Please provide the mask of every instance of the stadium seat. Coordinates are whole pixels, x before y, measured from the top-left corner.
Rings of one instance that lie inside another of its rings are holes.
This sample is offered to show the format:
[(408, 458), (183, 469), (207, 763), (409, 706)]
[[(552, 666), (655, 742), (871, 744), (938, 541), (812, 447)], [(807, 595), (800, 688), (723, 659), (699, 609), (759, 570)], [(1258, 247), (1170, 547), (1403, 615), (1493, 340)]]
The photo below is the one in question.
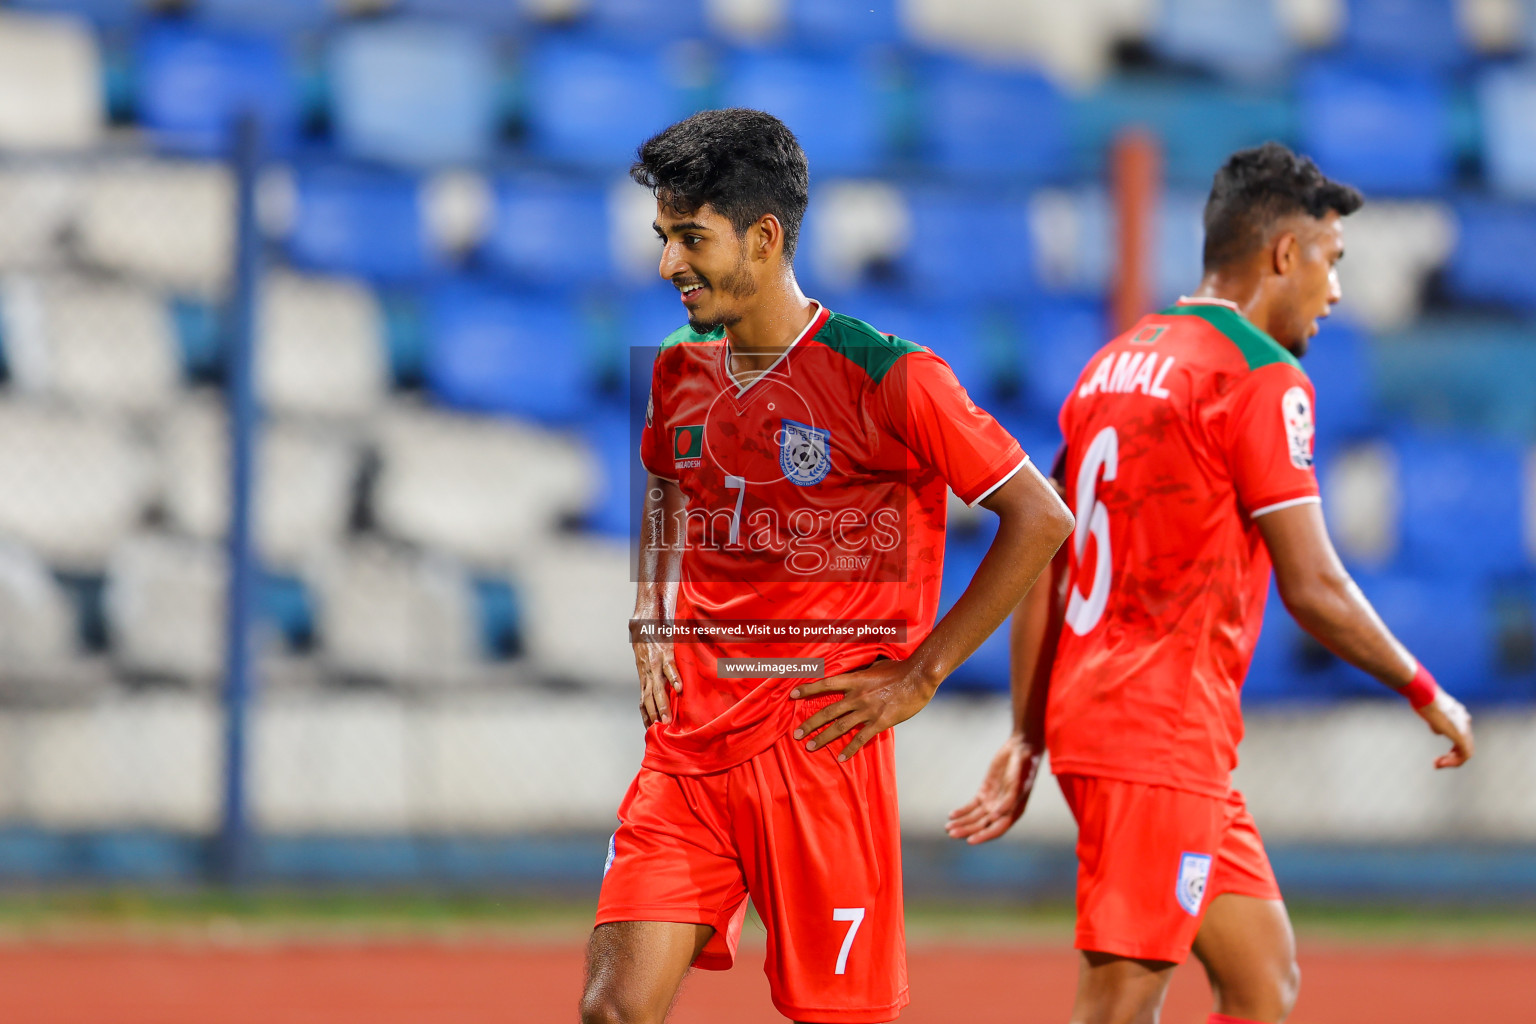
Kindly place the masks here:
[(640, 142), (689, 112), (686, 94), (677, 81), (677, 70), (662, 52), (613, 48), (564, 39), (548, 41), (531, 52), (526, 69), (526, 120), (530, 149), (538, 156), (560, 163), (614, 169), (626, 167)]
[(234, 188), (228, 172), (217, 163), (135, 160), (98, 163), (85, 178), (78, 224), (78, 252), (88, 263), (175, 291), (207, 296), (222, 294), (229, 275), (234, 247)]
[(396, 0), (394, 8), (400, 15), (447, 22), (461, 22), (499, 32), (506, 32), (524, 29), (528, 4), (501, 0)]
[(883, 181), (848, 180), (827, 182), (813, 190), (797, 254), (797, 265), (809, 271), (808, 279), (838, 289), (848, 289), (888, 270), (911, 242), (911, 225), (905, 197), (898, 187)]
[(1164, 0), (1151, 36), (1151, 43), (1156, 53), (1173, 62), (1191, 65), (1213, 72), (1227, 79), (1246, 80), (1270, 78), (1282, 72), (1290, 55), (1289, 41), (1281, 29), (1277, 8), (1273, 0), (1252, 0), (1234, 3), (1229, 0)]
[(770, 50), (746, 50), (735, 53), (727, 63), (721, 90), (721, 106), (767, 110), (780, 118), (794, 131), (805, 152), (814, 180), (837, 175), (867, 174), (879, 169), (889, 149), (887, 96), (880, 83), (877, 68), (865, 57)]
[(566, 434), (547, 431), (511, 420), (456, 416), (406, 406), (390, 408), (373, 427), (380, 468), (373, 492), (372, 515), (385, 534), (442, 551), (479, 570), (498, 573), (545, 542), (558, 523), (589, 508), (598, 485), (598, 469), (583, 446)]
[(1319, 334), (1313, 338), (1301, 364), (1316, 390), (1316, 446), (1319, 454), (1347, 440), (1366, 433), (1378, 426), (1372, 383), (1369, 343), (1358, 328), (1342, 313), (1336, 313), (1320, 323)]
[(837, 49), (875, 44), (895, 44), (902, 40), (902, 27), (897, 2), (870, 3), (865, 0), (785, 0), (784, 12), (788, 27), (796, 42), (805, 47)]
[(113, 660), (121, 670), (132, 675), (171, 677), (211, 687), (221, 674), (224, 655), (227, 570), (224, 552), (218, 545), (161, 534), (144, 533), (125, 540), (113, 553), (107, 567), (104, 603)]
[(1105, 174), (1113, 142), (1130, 125), (1145, 125), (1159, 138), (1164, 174), (1171, 183), (1206, 190), (1214, 173), (1232, 152), (1273, 139), (1284, 141), (1295, 137), (1297, 113), (1283, 92), (1254, 88), (1239, 89), (1201, 81), (1169, 81), (1163, 78), (1123, 77), (1111, 80), (1088, 93), (1071, 108), (1071, 134), (1075, 165), (1086, 173)]
[(1466, 62), (1470, 57), (1457, 16), (1457, 0), (1348, 0), (1342, 43), (1345, 50), (1387, 65), (1449, 69)]
[(1093, 355), (1112, 339), (1103, 304), (1095, 300), (1047, 298), (1042, 296), (1020, 305), (1018, 320), (1024, 343), (1025, 395), (1030, 407), (1040, 415), (1054, 418)]
[(935, 302), (916, 301), (887, 291), (866, 290), (839, 296), (832, 309), (868, 323), (877, 330), (929, 348), (948, 363), (958, 379), (980, 405), (993, 400), (1006, 380), (1006, 352), (977, 309), (965, 306), (951, 307)]
[(1527, 452), (1516, 444), (1476, 436), (1402, 431), (1392, 438), (1399, 472), (1403, 564), (1416, 570), (1469, 576), (1518, 573), (1536, 565), (1536, 555), (1525, 529), (1526, 510), (1536, 498), (1530, 492), (1533, 484), (1527, 471)]
[(1045, 78), (1035, 73), (998, 70), (979, 65), (937, 60), (921, 73), (918, 98), (924, 159), (936, 170), (956, 178), (1043, 182), (1059, 179), (1071, 170), (1068, 100)]
[(100, 61), (96, 41), (86, 25), (75, 19), (27, 15), (0, 11), (0, 97), (0, 150), (80, 150), (98, 143), (102, 137), (103, 115)]
[(549, 297), (518, 294), (471, 284), (458, 283), (441, 288), (432, 300), (428, 322), (427, 381), (432, 394), (446, 406), (469, 411), (509, 413), (551, 422), (573, 423), (589, 410), (596, 395), (589, 355), (572, 305)]
[(179, 352), (167, 302), (153, 291), (127, 284), (71, 276), (11, 278), (0, 283), (0, 325), (7, 368), (17, 389), (28, 394), (59, 397), (69, 402), (133, 412), (149, 412), (170, 402), (180, 386)]
[(1335, 451), (1319, 451), (1317, 470), (1325, 514), (1332, 537), (1345, 563), (1380, 571), (1391, 562), (1399, 546), (1400, 517), (1397, 454), (1390, 445), (1377, 439), (1339, 446)]
[(288, 273), (269, 273), (262, 284), (256, 355), (257, 388), (267, 409), (278, 413), (332, 417), (365, 415), (382, 403), (388, 385), (389, 371), (382, 317), (376, 295), (369, 289), (351, 280), (304, 277)]
[(1463, 300), (1509, 306), (1525, 310), (1536, 310), (1536, 277), (1528, 269), (1536, 265), (1536, 206), (1467, 199), (1456, 203), (1457, 240), (1446, 267), (1445, 281), (1450, 291)]
[(601, 469), (602, 482), (597, 496), (584, 517), (585, 525), (599, 534), (622, 539), (637, 537), (643, 503), (646, 472), (639, 460), (639, 441), (644, 422), (643, 407), (632, 416), (627, 408), (606, 407), (583, 423), (580, 433)]
[(635, 684), (634, 657), (623, 628), (634, 608), (633, 570), (629, 544), (610, 539), (566, 538), (540, 545), (519, 568), (515, 577), (523, 597), (526, 651), (531, 669), (544, 678), (612, 688), (633, 688)]
[(1477, 85), (1477, 95), (1482, 127), (1480, 134), (1485, 175), (1495, 189), (1507, 197), (1528, 200), (1536, 199), (1536, 128), (1528, 114), (1536, 105), (1536, 65), (1528, 63), (1519, 66), (1491, 68), (1483, 73)]
[(704, 35), (705, 13), (705, 0), (586, 0), (584, 27), (606, 37), (630, 43), (635, 41), (672, 42), (681, 34)]
[(155, 23), (137, 43), (137, 107), (140, 121), (163, 150), (199, 155), (213, 155), (229, 151), (233, 143), (235, 119), (248, 112), (256, 115), (262, 122), (262, 145), (269, 152), (285, 153), (294, 143), (298, 118), (297, 79), (281, 40), (273, 36), (240, 34), (175, 22)]
[(295, 34), (315, 32), (328, 26), (337, 16), (340, 5), (324, 0), (197, 0), (196, 8), (198, 20), (212, 25), (248, 31)]
[(1204, 210), (1209, 190), (1176, 189), (1167, 191), (1161, 198), (1156, 212), (1152, 280), (1152, 303), (1157, 308), (1165, 308), (1194, 289), (1203, 276)]
[[(255, 537), (258, 550), (268, 568), (290, 570), (319, 549), (339, 543), (349, 527), (359, 472), (360, 451), (357, 443), (342, 432), (302, 421), (274, 420), (260, 426), (255, 471)], [(161, 428), (165, 507), (170, 523), (191, 536), (210, 541), (223, 540), (228, 527), (229, 505), (228, 422), (221, 404), (201, 396), (178, 407)]]
[(1035, 253), (1035, 274), (1041, 286), (1054, 292), (1084, 295), (1104, 293), (1112, 277), (1113, 221), (1107, 194), (1103, 188), (1091, 187), (1037, 189), (1029, 199), (1030, 241)]
[(372, 678), (393, 682), (433, 686), (462, 681), (479, 658), (480, 647), (473, 584), (463, 568), (439, 555), (421, 554), (376, 543), (355, 543), (319, 552), (305, 572), (315, 594), (320, 658), (327, 671), (344, 678)]
[(57, 669), (79, 655), (80, 647), (74, 611), (68, 597), (36, 553), (13, 541), (0, 541), (0, 676), (11, 678)]
[(911, 216), (910, 241), (896, 265), (905, 274), (905, 285), (918, 294), (951, 302), (979, 299), (1008, 299), (1032, 293), (1036, 284), (1029, 204), (1022, 199), (987, 194), (925, 188), (912, 190), (907, 197)]
[(333, 41), (329, 61), (335, 129), (342, 148), (356, 157), (412, 165), (477, 162), (488, 156), (496, 135), (497, 74), (491, 38), (468, 27), (406, 20), (354, 25)]
[[(524, 282), (550, 287), (567, 287), (611, 280), (616, 272), (610, 243), (614, 232), (609, 225), (608, 192), (600, 185), (552, 179), (519, 178), (502, 180), (495, 185), (492, 222), (480, 250), (490, 268)], [(648, 231), (651, 221), (643, 221)]]
[(56, 405), (14, 400), (0, 402), (0, 435), (10, 440), (0, 447), (0, 535), (12, 537), (34, 549), (55, 567), (85, 572), (99, 570), (119, 540), (135, 527), (148, 510), (155, 482), (151, 452), (120, 417), (71, 411)]
[(420, 183), (412, 176), (335, 165), (306, 168), (296, 175), (294, 224), (286, 242), (293, 262), (309, 269), (362, 276), (388, 282), (422, 279), (439, 269), (439, 259), (429, 245), (421, 206)]
[(1329, 176), (1373, 193), (1424, 194), (1439, 192), (1451, 184), (1454, 172), (1449, 93), (1443, 81), (1415, 66), (1378, 67), (1359, 64), (1317, 64), (1302, 75), (1298, 83), (1300, 140), (1302, 150), (1314, 158)]
[[(1393, 633), (1403, 638), (1417, 658), (1458, 698), (1470, 702), (1498, 698), (1501, 685), (1495, 646), (1495, 626), (1487, 588), (1480, 582), (1458, 571), (1448, 574), (1414, 574), (1356, 575), (1361, 588)], [(1380, 686), (1358, 671), (1340, 664), (1338, 672), (1350, 675), (1358, 686)]]
[[(973, 531), (950, 530), (946, 536), (943, 571), (938, 618), (947, 613), (972, 579), (995, 536), (996, 518), (989, 515), (978, 520), (978, 528)], [(1007, 620), (984, 641), (978, 650), (957, 668), (946, 681), (944, 688), (950, 692), (1008, 693), (1010, 686), (1009, 633), (1011, 620)]]
[(58, 264), (63, 258), (65, 233), (76, 217), (80, 200), (80, 174), (72, 169), (56, 166), (0, 166), (0, 222), (7, 226), (0, 234), (0, 272), (22, 269), (37, 269)]
[(1420, 314), (1424, 292), (1428, 278), (1444, 264), (1455, 242), (1456, 224), (1453, 209), (1445, 202), (1370, 202), (1350, 217), (1346, 233), (1348, 257), (1339, 266), (1345, 308), (1354, 319), (1377, 331), (1402, 327)]

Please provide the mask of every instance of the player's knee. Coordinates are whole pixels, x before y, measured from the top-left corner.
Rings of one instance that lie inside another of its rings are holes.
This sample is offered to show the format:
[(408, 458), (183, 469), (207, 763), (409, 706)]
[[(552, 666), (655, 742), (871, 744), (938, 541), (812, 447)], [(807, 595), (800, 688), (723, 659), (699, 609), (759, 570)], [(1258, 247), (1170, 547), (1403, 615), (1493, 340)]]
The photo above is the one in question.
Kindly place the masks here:
[[(624, 999), (619, 993), (602, 984), (593, 984), (584, 992), (580, 1007), (581, 1024), (652, 1024), (653, 1016), (648, 1010)], [(654, 1024), (660, 1024), (659, 1019)]]

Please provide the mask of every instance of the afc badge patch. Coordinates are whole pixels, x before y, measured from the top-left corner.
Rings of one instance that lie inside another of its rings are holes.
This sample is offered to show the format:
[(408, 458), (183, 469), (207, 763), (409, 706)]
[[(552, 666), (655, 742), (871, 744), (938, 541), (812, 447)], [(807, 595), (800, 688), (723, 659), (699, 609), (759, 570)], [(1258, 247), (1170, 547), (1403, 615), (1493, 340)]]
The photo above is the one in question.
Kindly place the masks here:
[(830, 449), (830, 430), (819, 428), (786, 418), (782, 420), (779, 435), (781, 469), (786, 479), (799, 486), (810, 486), (818, 483), (826, 477), (831, 468)]
[(1315, 432), (1311, 399), (1303, 387), (1295, 386), (1287, 390), (1282, 398), (1282, 415), (1287, 435), (1290, 459), (1297, 469), (1307, 469), (1313, 466), (1313, 437)]
[(1184, 852), (1181, 856), (1176, 887), (1176, 897), (1180, 906), (1189, 914), (1194, 916), (1199, 914), (1212, 864), (1211, 855)]

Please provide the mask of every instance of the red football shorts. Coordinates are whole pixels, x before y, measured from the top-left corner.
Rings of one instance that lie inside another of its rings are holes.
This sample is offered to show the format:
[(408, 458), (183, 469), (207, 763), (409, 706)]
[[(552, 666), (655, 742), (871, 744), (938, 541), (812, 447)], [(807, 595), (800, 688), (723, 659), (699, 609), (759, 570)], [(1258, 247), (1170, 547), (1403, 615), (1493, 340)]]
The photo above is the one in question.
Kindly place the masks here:
[(1167, 787), (1104, 778), (1063, 774), (1056, 779), (1079, 826), (1076, 948), (1130, 957), (1179, 963), (1187, 959), (1209, 901), (1223, 892), (1266, 899), (1282, 898), (1259, 834), (1240, 792), (1233, 790), (1224, 799)]
[(790, 1019), (814, 1022), (887, 1022), (909, 1002), (905, 955), (899, 824), (892, 734), (879, 734), (846, 763), (835, 759), (842, 742), (810, 752), (788, 735), (759, 756), (721, 773), (699, 776), (670, 775), (642, 768), (621, 804), (599, 901), (597, 922), (656, 921), (711, 925), (715, 930), (694, 966), (723, 971), (733, 964), (749, 896), (766, 924), (766, 968), (773, 1005)]

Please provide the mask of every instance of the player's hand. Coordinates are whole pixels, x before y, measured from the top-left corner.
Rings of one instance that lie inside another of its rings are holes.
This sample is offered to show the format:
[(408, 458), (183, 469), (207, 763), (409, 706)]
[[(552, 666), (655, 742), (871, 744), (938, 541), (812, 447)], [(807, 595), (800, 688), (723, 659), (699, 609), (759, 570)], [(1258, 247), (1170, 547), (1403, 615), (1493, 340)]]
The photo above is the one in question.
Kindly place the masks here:
[(977, 794), (971, 801), (950, 814), (946, 826), (946, 832), (951, 838), (962, 839), (973, 845), (994, 839), (1004, 834), (1023, 814), (1035, 783), (1044, 752), (1018, 734), (1013, 734), (994, 757)]
[(1449, 739), (1452, 743), (1452, 750), (1436, 759), (1434, 763), (1436, 769), (1453, 768), (1459, 767), (1472, 757), (1474, 752), (1474, 742), (1470, 714), (1463, 705), (1443, 689), (1437, 689), (1435, 699), (1417, 712), (1426, 722), (1433, 732)]
[(671, 712), (668, 696), (669, 691), (675, 693), (682, 691), (682, 683), (675, 663), (672, 642), (632, 642), (641, 688), (640, 710), (646, 729), (657, 723), (671, 722)]
[(805, 749), (814, 751), (856, 728), (863, 728), (839, 755), (839, 761), (846, 761), (878, 733), (912, 717), (931, 700), (938, 686), (908, 661), (884, 659), (865, 668), (800, 685), (790, 692), (791, 699), (802, 700), (828, 693), (842, 693), (843, 699), (822, 709), (803, 723), (793, 732), (796, 739), (810, 738)]

